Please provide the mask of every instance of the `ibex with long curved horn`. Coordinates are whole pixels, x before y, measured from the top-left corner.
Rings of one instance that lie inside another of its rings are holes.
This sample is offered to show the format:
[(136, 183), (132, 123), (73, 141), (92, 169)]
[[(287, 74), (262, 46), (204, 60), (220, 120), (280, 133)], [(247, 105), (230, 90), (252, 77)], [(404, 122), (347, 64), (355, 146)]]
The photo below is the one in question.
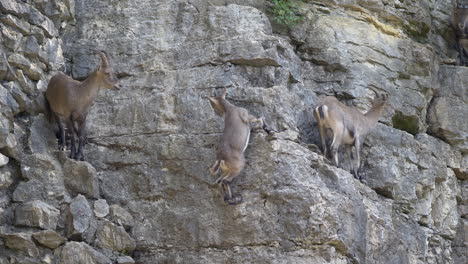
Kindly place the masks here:
[[(85, 125), (88, 112), (98, 92), (102, 88), (118, 88), (118, 80), (110, 66), (108, 57), (106, 53), (102, 51), (97, 51), (101, 59), (101, 65), (82, 82), (75, 80), (63, 73), (59, 73), (53, 76), (50, 80), (45, 94), (47, 107), (49, 118), (56, 122), (59, 130), (58, 137), (59, 145), (59, 149), (64, 150), (66, 143), (65, 130), (61, 121), (61, 117), (65, 120), (71, 141), (71, 149), (70, 158), (78, 160), (84, 160), (83, 149), (85, 138)], [(75, 133), (78, 138), (78, 150), (75, 146)]]
[(209, 170), (211, 175), (217, 175), (221, 169), (222, 175), (216, 181), (220, 186), (224, 194), (224, 200), (230, 204), (234, 205), (242, 202), (242, 198), (239, 193), (237, 196), (232, 193), (230, 185), (232, 180), (239, 175), (245, 165), (245, 161), (244, 152), (248, 146), (250, 134), (250, 123), (260, 123), (266, 132), (269, 133), (273, 130), (265, 123), (264, 118), (257, 118), (249, 114), (247, 109), (235, 106), (228, 102), (225, 98), (228, 90), (224, 89), (223, 95), (215, 97), (208, 97), (213, 108), (216, 114), (224, 118), (224, 129), (221, 141), (218, 147), (215, 164)]
[(350, 154), (352, 161), (354, 157), (351, 147), (355, 147), (356, 165), (351, 162), (351, 170), (355, 177), (361, 180), (359, 175), (360, 163), (360, 153), (365, 137), (376, 124), (383, 111), (387, 101), (388, 97), (384, 95), (381, 97), (377, 97), (373, 102), (373, 106), (367, 113), (363, 114), (355, 108), (349, 107), (341, 103), (334, 96), (327, 96), (322, 101), (314, 110), (314, 116), (317, 121), (323, 150), (326, 157), (328, 156), (328, 147), (326, 143), (326, 137), (331, 137), (332, 141), (330, 147), (332, 156), (336, 166), (339, 166), (338, 149), (342, 144)]

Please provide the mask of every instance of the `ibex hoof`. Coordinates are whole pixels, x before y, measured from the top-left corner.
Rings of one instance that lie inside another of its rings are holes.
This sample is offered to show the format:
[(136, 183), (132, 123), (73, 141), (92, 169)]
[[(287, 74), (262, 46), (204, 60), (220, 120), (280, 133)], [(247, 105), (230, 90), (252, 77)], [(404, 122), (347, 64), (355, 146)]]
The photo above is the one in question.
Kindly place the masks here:
[(243, 200), (242, 196), (238, 195), (239, 196), (235, 196), (230, 199), (227, 199), (227, 201), (225, 196), (225, 201), (230, 205), (235, 205), (239, 204), (243, 202)]

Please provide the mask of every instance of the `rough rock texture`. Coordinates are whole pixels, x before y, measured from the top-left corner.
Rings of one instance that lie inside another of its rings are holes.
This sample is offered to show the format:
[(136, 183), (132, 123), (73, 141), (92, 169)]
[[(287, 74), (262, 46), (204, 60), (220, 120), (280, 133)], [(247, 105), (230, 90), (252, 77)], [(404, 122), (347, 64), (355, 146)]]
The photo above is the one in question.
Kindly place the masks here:
[(99, 190), (98, 179), (96, 174), (96, 170), (88, 163), (84, 162), (76, 161), (69, 159), (65, 161), (64, 168), (64, 176), (65, 186), (69, 189), (72, 194), (83, 194), (91, 198), (99, 198)]
[(126, 233), (124, 227), (118, 226), (107, 220), (104, 220), (99, 223), (98, 228), (96, 234), (96, 245), (102, 248), (106, 248), (111, 249), (115, 251), (122, 252), (132, 252), (135, 248), (135, 240)]
[(66, 217), (67, 237), (73, 240), (83, 240), (90, 241), (94, 236), (96, 229), (96, 223), (93, 217), (93, 213), (89, 203), (83, 195), (79, 195), (74, 199), (73, 199), (66, 211), (67, 211)]
[(43, 245), (51, 249), (54, 249), (58, 247), (62, 244), (66, 242), (66, 239), (54, 231), (50, 230), (46, 230), (39, 232), (35, 233), (32, 235), (35, 240), (42, 245)]
[(21, 226), (38, 227), (44, 229), (52, 229), (52, 230), (56, 228), (59, 216), (59, 210), (41, 201), (36, 200), (34, 201), (25, 203), (17, 207), (15, 211), (15, 224)]
[[(441, 0), (404, 1), (390, 0), (326, 0), (304, 1), (300, 5), (301, 23), (290, 28), (276, 24), (269, 10), (272, 1), (256, 0), (96, 1), (86, 0), (20, 1), (0, 0), (0, 155), (7, 157), (0, 169), (0, 263), (134, 263), (212, 263), (396, 263), (400, 264), (467, 263), (468, 164), (466, 115), (468, 68), (451, 65), (456, 57), (453, 32), (450, 28), (451, 1)], [(61, 69), (81, 80), (99, 65), (94, 49), (106, 49), (124, 88), (119, 91), (101, 91), (88, 116), (86, 162), (71, 161), (58, 149), (53, 130), (44, 114), (44, 92), (51, 76)], [(380, 123), (365, 142), (363, 152), (363, 182), (356, 181), (346, 170), (337, 168), (324, 158), (318, 147), (317, 127), (310, 111), (323, 95), (334, 95), (347, 104), (366, 111), (377, 92), (390, 94), (390, 102)], [(271, 136), (257, 130), (251, 135), (246, 168), (235, 181), (234, 190), (245, 198), (239, 206), (226, 206), (207, 169), (214, 161), (216, 146), (223, 128), (222, 119), (215, 115), (205, 97), (219, 92), (223, 87), (228, 89), (228, 100), (267, 120), (279, 132)], [(60, 209), (60, 217), (49, 230), (39, 232), (38, 225), (17, 224), (16, 212), (35, 200)], [(133, 251), (132, 258), (123, 256)]]
[(109, 206), (106, 201), (105, 199), (100, 199), (94, 202), (94, 213), (96, 217), (101, 218), (102, 218), (108, 215), (109, 213)]
[(58, 251), (56, 251), (58, 256), (58, 264), (67, 264), (71, 263), (80, 264), (111, 264), (112, 262), (111, 260), (99, 252), (97, 251), (87, 244), (83, 242), (77, 243), (79, 242), (68, 242)]

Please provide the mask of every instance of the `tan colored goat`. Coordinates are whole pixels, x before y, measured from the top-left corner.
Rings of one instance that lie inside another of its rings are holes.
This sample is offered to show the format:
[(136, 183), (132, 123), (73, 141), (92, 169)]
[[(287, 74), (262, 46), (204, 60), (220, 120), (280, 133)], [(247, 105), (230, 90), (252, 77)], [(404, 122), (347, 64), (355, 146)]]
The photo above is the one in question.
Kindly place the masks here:
[[(363, 114), (355, 108), (349, 107), (338, 101), (335, 97), (327, 96), (322, 101), (314, 110), (314, 116), (317, 121), (324, 155), (328, 158), (328, 148), (326, 142), (326, 137), (330, 137), (332, 141), (330, 145), (331, 154), (336, 166), (339, 166), (338, 150), (341, 145), (344, 145), (351, 158), (351, 171), (355, 177), (361, 180), (359, 175), (360, 163), (360, 153), (365, 137), (376, 124), (384, 109), (388, 98), (387, 96), (377, 97), (373, 102), (373, 106), (367, 113)], [(356, 161), (353, 165), (354, 156), (351, 148), (355, 148)]]
[(245, 108), (234, 106), (225, 99), (227, 92), (226, 88), (221, 96), (213, 97), (208, 97), (213, 108), (216, 114), (224, 118), (224, 131), (219, 145), (217, 151), (216, 160), (214, 164), (209, 170), (212, 176), (217, 175), (221, 169), (221, 176), (216, 181), (220, 186), (224, 195), (224, 201), (232, 205), (238, 204), (242, 202), (242, 197), (239, 193), (237, 196), (233, 194), (230, 185), (233, 179), (240, 174), (245, 165), (245, 161), (244, 152), (248, 145), (251, 127), (250, 126), (251, 123), (260, 123), (263, 129), (269, 133), (272, 131), (262, 118), (257, 118), (249, 114)]
[(460, 57), (459, 64), (463, 66), (467, 63), (468, 49), (468, 5), (462, 6), (457, 0), (457, 2), (454, 8), (452, 19), (451, 23), (455, 33), (458, 52)]
[[(101, 64), (99, 68), (92, 73), (82, 82), (75, 80), (63, 73), (59, 73), (53, 76), (50, 80), (45, 94), (48, 113), (50, 118), (55, 121), (59, 129), (58, 133), (59, 149), (64, 150), (66, 143), (65, 130), (61, 121), (61, 117), (65, 120), (71, 141), (71, 149), (70, 158), (78, 160), (84, 160), (83, 150), (83, 146), (85, 139), (85, 125), (88, 112), (98, 92), (102, 88), (117, 88), (118, 81), (109, 63), (108, 57), (106, 53), (102, 51), (97, 51), (101, 59)], [(79, 141), (78, 150), (75, 146), (75, 133)]]

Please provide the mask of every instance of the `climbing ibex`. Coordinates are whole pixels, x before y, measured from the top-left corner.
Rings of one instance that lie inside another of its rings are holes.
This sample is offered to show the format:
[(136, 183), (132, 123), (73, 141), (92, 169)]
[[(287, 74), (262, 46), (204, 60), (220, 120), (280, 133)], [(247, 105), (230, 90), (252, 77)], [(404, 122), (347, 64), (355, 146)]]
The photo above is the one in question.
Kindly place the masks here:
[(213, 108), (216, 114), (224, 118), (224, 129), (220, 144), (218, 145), (216, 160), (214, 164), (209, 170), (212, 176), (218, 174), (221, 168), (222, 175), (215, 181), (221, 188), (224, 195), (224, 200), (232, 205), (242, 202), (242, 197), (238, 194), (236, 197), (231, 190), (230, 184), (233, 179), (240, 174), (245, 165), (244, 151), (246, 150), (248, 144), (250, 133), (250, 123), (260, 123), (263, 129), (269, 133), (272, 131), (265, 122), (263, 117), (257, 118), (249, 114), (245, 108), (235, 106), (228, 102), (225, 98), (227, 91), (226, 88), (221, 96), (213, 97), (208, 97)]
[[(377, 97), (374, 101), (371, 109), (367, 113), (363, 114), (356, 109), (347, 106), (338, 101), (335, 97), (329, 96), (325, 97), (321, 103), (314, 109), (314, 116), (317, 121), (323, 150), (326, 157), (328, 156), (328, 148), (326, 144), (326, 136), (332, 139), (330, 146), (332, 157), (337, 167), (339, 166), (338, 151), (340, 145), (346, 146), (346, 151), (350, 153), (351, 159), (351, 170), (355, 177), (361, 180), (359, 175), (360, 163), (360, 151), (365, 137), (376, 124), (383, 111), (388, 98), (385, 94), (381, 97)], [(352, 149), (354, 145), (357, 160), (354, 165), (352, 161), (354, 159)]]
[(457, 1), (453, 12), (452, 21), (452, 26), (454, 30), (456, 37), (457, 48), (460, 56), (459, 65), (465, 66), (468, 53), (468, 5), (463, 5)]
[[(104, 51), (97, 51), (101, 59), (101, 66), (87, 77), (83, 82), (77, 81), (61, 72), (55, 75), (50, 79), (46, 93), (46, 101), (49, 117), (55, 121), (59, 129), (58, 138), (60, 150), (64, 150), (66, 143), (65, 130), (61, 121), (61, 117), (65, 119), (71, 142), (71, 149), (70, 158), (78, 160), (84, 160), (83, 150), (83, 146), (85, 139), (85, 128), (86, 118), (89, 110), (100, 88), (118, 88), (118, 81), (109, 63), (108, 57)], [(79, 143), (77, 150), (75, 147), (75, 133), (78, 137)]]

